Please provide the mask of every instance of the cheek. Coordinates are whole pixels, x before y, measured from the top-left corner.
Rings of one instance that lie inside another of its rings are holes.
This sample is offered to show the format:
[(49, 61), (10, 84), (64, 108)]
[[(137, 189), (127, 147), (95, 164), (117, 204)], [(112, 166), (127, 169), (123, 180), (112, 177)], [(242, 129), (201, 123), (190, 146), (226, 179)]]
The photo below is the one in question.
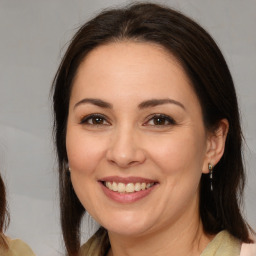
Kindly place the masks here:
[(170, 136), (152, 141), (151, 150), (150, 156), (158, 166), (161, 166), (161, 170), (167, 175), (172, 175), (181, 174), (185, 172), (195, 170), (201, 173), (202, 166), (205, 155), (205, 144), (203, 138), (195, 133), (187, 132), (182, 132), (184, 133), (170, 135)]
[(173, 206), (176, 205), (176, 214), (182, 214), (185, 208), (192, 203), (196, 204), (199, 183), (201, 177), (203, 160), (205, 155), (205, 150), (204, 141), (201, 136), (197, 136), (196, 133), (187, 133), (183, 132), (180, 135), (176, 134), (162, 140), (155, 140), (155, 146), (151, 147), (151, 157), (161, 174), (159, 175), (163, 188), (163, 194), (168, 195), (168, 196), (162, 198), (162, 202), (163, 208), (166, 213), (166, 216), (171, 216), (174, 210)]
[(66, 144), (68, 159), (71, 170), (71, 181), (75, 192), (80, 201), (84, 207), (92, 216), (96, 216), (96, 213), (100, 211), (98, 208), (97, 202), (101, 199), (97, 199), (99, 196), (96, 188), (97, 184), (96, 170), (101, 161), (104, 150), (102, 140), (98, 139), (94, 136), (86, 136), (86, 133), (79, 128), (75, 126), (67, 129)]
[(84, 133), (82, 133), (71, 128), (71, 129), (67, 131), (66, 141), (66, 145), (69, 164), (72, 171), (81, 175), (89, 175), (93, 174), (94, 170), (101, 160), (104, 153), (104, 144), (101, 139), (95, 136), (88, 136)]

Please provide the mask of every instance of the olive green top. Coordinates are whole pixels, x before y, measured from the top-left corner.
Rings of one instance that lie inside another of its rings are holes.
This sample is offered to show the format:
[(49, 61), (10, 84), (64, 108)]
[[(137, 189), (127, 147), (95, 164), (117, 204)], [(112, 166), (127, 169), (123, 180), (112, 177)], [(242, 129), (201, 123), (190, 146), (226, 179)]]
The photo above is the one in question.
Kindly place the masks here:
[[(200, 256), (239, 256), (241, 249), (241, 242), (235, 238), (226, 231), (220, 231), (215, 237), (207, 246)], [(110, 248), (109, 241), (107, 236), (107, 232), (103, 232), (101, 229), (101, 232), (96, 232), (96, 234), (89, 239), (88, 242), (83, 245), (80, 250), (80, 256), (105, 256)]]
[(241, 242), (226, 231), (221, 231), (216, 235), (214, 239), (210, 242), (202, 253), (201, 256), (238, 256), (240, 255), (241, 247)]
[(22, 241), (18, 239), (13, 240), (9, 240), (9, 238), (7, 242), (9, 247), (8, 249), (0, 248), (0, 256), (35, 256), (35, 255), (28, 245)]

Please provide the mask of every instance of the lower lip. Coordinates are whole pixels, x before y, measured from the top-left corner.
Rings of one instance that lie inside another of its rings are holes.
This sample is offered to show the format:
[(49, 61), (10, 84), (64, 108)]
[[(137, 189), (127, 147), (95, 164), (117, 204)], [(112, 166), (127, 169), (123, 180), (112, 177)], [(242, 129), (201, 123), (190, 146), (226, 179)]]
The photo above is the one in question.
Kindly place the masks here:
[(153, 185), (153, 186), (147, 189), (136, 192), (130, 193), (123, 193), (115, 192), (109, 189), (102, 184), (102, 182), (99, 182), (106, 196), (115, 201), (119, 203), (132, 203), (144, 198), (150, 194), (155, 188), (158, 185)]

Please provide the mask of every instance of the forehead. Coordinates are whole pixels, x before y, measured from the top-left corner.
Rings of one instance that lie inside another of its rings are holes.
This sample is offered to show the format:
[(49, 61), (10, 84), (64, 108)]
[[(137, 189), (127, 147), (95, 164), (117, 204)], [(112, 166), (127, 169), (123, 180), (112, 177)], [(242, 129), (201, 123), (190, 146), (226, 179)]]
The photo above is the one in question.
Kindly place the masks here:
[[(120, 42), (113, 42), (97, 47), (88, 53), (84, 59), (79, 66), (76, 78), (86, 69), (93, 74), (93, 73), (98, 71), (102, 74), (108, 73), (108, 69), (112, 69), (114, 67), (117, 74), (121, 69), (127, 73), (137, 71), (137, 73), (144, 73), (143, 71), (147, 72), (149, 68), (153, 68), (154, 72), (160, 74), (166, 71), (162, 69), (165, 65), (167, 70), (171, 64), (173, 70), (180, 71), (179, 73), (185, 78), (185, 74), (180, 64), (174, 56), (164, 48), (157, 44), (146, 42), (122, 41)], [(190, 80), (186, 77), (188, 83)], [(159, 71), (163, 70), (163, 72)]]
[(122, 96), (133, 97), (135, 93), (138, 99), (157, 97), (176, 97), (177, 101), (182, 96), (186, 95), (191, 97), (196, 98), (193, 88), (189, 80), (182, 67), (175, 57), (162, 47), (156, 44), (141, 42), (115, 42), (100, 46), (90, 52), (85, 58), (79, 67), (73, 84), (72, 95), (77, 96), (83, 94), (88, 97), (94, 97), (99, 95), (103, 97), (118, 95)]

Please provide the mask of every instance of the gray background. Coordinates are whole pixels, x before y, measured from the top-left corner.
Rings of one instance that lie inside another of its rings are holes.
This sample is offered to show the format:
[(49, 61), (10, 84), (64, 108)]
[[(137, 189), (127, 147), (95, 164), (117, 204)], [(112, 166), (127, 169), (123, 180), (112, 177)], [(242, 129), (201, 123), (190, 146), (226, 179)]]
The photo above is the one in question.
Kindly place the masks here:
[[(43, 1), (35, 0), (0, 0), (0, 170), (7, 184), (9, 205), (11, 213), (11, 223), (7, 234), (14, 238), (18, 237), (29, 243), (38, 256), (61, 255), (62, 249), (61, 235), (58, 217), (58, 200), (56, 166), (55, 157), (52, 142), (51, 127), (52, 123), (51, 104), (49, 97), (49, 92), (52, 80), (67, 43), (79, 25), (93, 16), (103, 8), (129, 2), (113, 0), (106, 1), (94, 0), (47, 0)], [(255, 113), (256, 107), (256, 32), (256, 0), (220, 0), (215, 1), (205, 0), (168, 0), (157, 2), (164, 3), (184, 12), (204, 26), (216, 40), (223, 52), (233, 75), (239, 99), (245, 137), (247, 144), (245, 151), (245, 158), (248, 175), (248, 182), (246, 191), (245, 212), (251, 225), (256, 229), (256, 206), (255, 202), (256, 190), (256, 117)]]

